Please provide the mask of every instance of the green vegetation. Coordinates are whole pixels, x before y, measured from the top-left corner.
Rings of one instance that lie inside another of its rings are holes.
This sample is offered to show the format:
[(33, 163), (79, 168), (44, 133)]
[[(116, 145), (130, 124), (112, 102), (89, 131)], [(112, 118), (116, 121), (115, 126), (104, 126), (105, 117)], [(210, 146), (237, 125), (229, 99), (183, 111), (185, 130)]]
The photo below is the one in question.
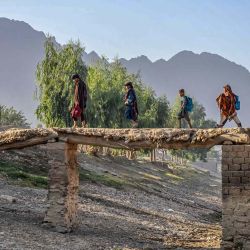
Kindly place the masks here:
[(180, 176), (167, 172), (166, 171), (165, 176), (172, 178), (176, 180), (183, 180), (184, 178)]
[(19, 127), (29, 127), (30, 124), (27, 121), (23, 113), (19, 111), (19, 112), (17, 111), (12, 107), (9, 108), (5, 106), (0, 105), (0, 126), (10, 126), (8, 125)]
[[(121, 128), (130, 126), (124, 116), (125, 107), (123, 102), (124, 92), (124, 83), (128, 81), (132, 81), (138, 98), (139, 116), (139, 127), (153, 128), (162, 127), (178, 127), (177, 115), (180, 107), (180, 100), (179, 96), (171, 107), (166, 96), (157, 97), (153, 89), (143, 84), (139, 75), (129, 74), (126, 69), (121, 64), (117, 58), (110, 62), (104, 57), (94, 66), (87, 68), (82, 60), (82, 54), (84, 50), (80, 43), (71, 41), (63, 47), (58, 47), (53, 43), (51, 38), (48, 36), (45, 46), (45, 57), (41, 63), (37, 65), (37, 92), (36, 96), (39, 101), (39, 105), (36, 111), (37, 118), (47, 126), (67, 127), (72, 125), (72, 121), (69, 111), (73, 105), (73, 97), (74, 85), (71, 79), (72, 73), (78, 73), (85, 82), (86, 80), (89, 93), (86, 114), (89, 127)], [(200, 128), (214, 127), (217, 123), (206, 118), (205, 108), (193, 99), (194, 105), (193, 111), (190, 115), (193, 127)], [(171, 151), (171, 154), (193, 161), (198, 159), (205, 160), (207, 155), (208, 150), (204, 149), (194, 149), (196, 150)]]
[(123, 187), (126, 183), (125, 181), (120, 179), (120, 178), (106, 174), (98, 174), (93, 171), (85, 170), (80, 169), (80, 180), (83, 181), (89, 181), (93, 183), (97, 183), (112, 187), (119, 189), (122, 189)]
[[(94, 171), (83, 169), (81, 168), (79, 172), (80, 177), (80, 181), (84, 182), (93, 183), (110, 187), (117, 189), (125, 189), (126, 187), (130, 187), (138, 189), (142, 189), (147, 191), (147, 183), (154, 183), (157, 185), (153, 188), (156, 189), (158, 184), (157, 183), (165, 182), (173, 184), (177, 186), (181, 184), (190, 185), (194, 185), (201, 180), (208, 178), (208, 174), (202, 171), (197, 170), (189, 167), (190, 166), (176, 166), (172, 165), (171, 170), (173, 172), (169, 172), (163, 169), (155, 169), (155, 172), (147, 172), (147, 169), (138, 172), (138, 177), (134, 177), (130, 175), (124, 175), (121, 177), (112, 175), (111, 173), (104, 173), (100, 172), (100, 173)], [(0, 161), (0, 176), (6, 176), (10, 183), (28, 187), (43, 188), (47, 189), (48, 184), (48, 174), (46, 170), (36, 170), (23, 166), (14, 164), (10, 162), (6, 162)], [(125, 165), (127, 163), (119, 160), (119, 164)], [(136, 164), (142, 165), (142, 163), (136, 163), (135, 161), (135, 169), (137, 166)]]
[[(42, 188), (47, 188), (48, 182), (47, 172), (41, 172), (31, 173), (31, 170), (26, 167), (17, 165), (10, 163), (0, 161), (0, 174), (7, 177), (14, 183), (24, 186)], [(97, 183), (112, 187), (119, 189), (123, 188), (126, 182), (117, 177), (106, 174), (98, 174), (93, 171), (83, 170), (85, 169), (80, 169), (80, 181), (88, 181), (93, 183)]]
[(172, 167), (171, 168), (173, 172), (172, 173), (166, 172), (164, 175), (172, 180), (172, 182), (179, 185), (179, 184), (196, 185), (195, 183), (196, 183), (208, 178), (209, 174), (210, 173), (206, 171), (202, 171), (191, 167), (192, 166), (187, 165), (183, 166), (177, 165), (172, 165)]
[(45, 176), (32, 174), (30, 170), (22, 166), (19, 166), (12, 164), (4, 162), (0, 162), (0, 174), (6, 175), (9, 178), (13, 181), (16, 182), (21, 185), (30, 187), (47, 188), (48, 182), (48, 178)]
[(74, 87), (70, 77), (76, 72), (85, 80), (87, 73), (87, 69), (82, 60), (81, 57), (83, 50), (79, 42), (70, 42), (65, 46), (58, 48), (53, 44), (52, 40), (49, 36), (45, 44), (45, 57), (43, 61), (38, 64), (36, 73), (37, 79), (37, 84), (38, 88), (36, 93), (36, 97), (39, 101), (39, 105), (36, 111), (37, 118), (48, 127), (58, 126), (59, 127), (67, 127), (72, 125), (69, 109), (73, 106), (72, 99)]
[[(216, 122), (210, 119), (206, 119), (206, 111), (203, 105), (197, 102), (193, 96), (193, 109), (191, 113), (190, 112), (190, 117), (192, 125), (195, 128), (213, 128), (216, 126)], [(178, 127), (178, 122), (177, 115), (180, 109), (180, 105), (181, 101), (179, 96), (177, 96), (175, 100), (175, 101), (171, 107), (170, 115), (171, 123), (172, 127)], [(185, 128), (189, 127), (188, 126), (188, 125), (183, 118), (183, 123), (185, 124), (181, 125)]]
[[(216, 122), (212, 120), (208, 119), (206, 119), (206, 115), (205, 108), (193, 98), (193, 103), (194, 105), (193, 110), (190, 114), (191, 123), (194, 128), (213, 128), (216, 126)], [(171, 150), (171, 154), (192, 161), (199, 160), (206, 161), (207, 155), (209, 151), (208, 149), (190, 149), (188, 150)], [(180, 100), (179, 96), (177, 96), (175, 101), (171, 108), (170, 116), (173, 127), (177, 127), (178, 125), (178, 121), (177, 116), (180, 105)], [(183, 120), (183, 127), (186, 128), (188, 127), (187, 123)]]
[(165, 96), (157, 97), (152, 89), (144, 85), (138, 75), (129, 74), (116, 58), (110, 64), (104, 57), (96, 66), (87, 68), (82, 60), (82, 54), (84, 49), (79, 42), (74, 42), (70, 41), (66, 46), (57, 48), (53, 43), (49, 36), (45, 45), (45, 57), (41, 63), (37, 65), (37, 90), (36, 97), (39, 101), (39, 105), (36, 111), (37, 118), (48, 127), (54, 126), (63, 127), (72, 125), (69, 111), (73, 104), (73, 91), (74, 85), (71, 79), (72, 74), (77, 72), (85, 82), (86, 79), (89, 92), (89, 96), (87, 106), (87, 119), (90, 127), (102, 127), (113, 128), (128, 127), (128, 122), (124, 117), (124, 113), (125, 109), (123, 101), (124, 94), (124, 83), (132, 80), (137, 94), (140, 117), (140, 127), (165, 127), (170, 125), (168, 117), (169, 113), (169, 102)]

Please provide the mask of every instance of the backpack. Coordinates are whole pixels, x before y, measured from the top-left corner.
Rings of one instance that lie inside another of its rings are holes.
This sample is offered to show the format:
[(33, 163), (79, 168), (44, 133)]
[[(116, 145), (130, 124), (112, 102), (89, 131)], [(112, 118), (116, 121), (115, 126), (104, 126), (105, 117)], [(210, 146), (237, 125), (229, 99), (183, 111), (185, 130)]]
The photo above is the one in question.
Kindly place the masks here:
[(193, 108), (193, 101), (191, 97), (187, 97), (186, 95), (187, 104), (186, 105), (186, 109), (188, 112), (192, 112)]
[(239, 96), (235, 95), (235, 108), (236, 110), (240, 110), (240, 101)]

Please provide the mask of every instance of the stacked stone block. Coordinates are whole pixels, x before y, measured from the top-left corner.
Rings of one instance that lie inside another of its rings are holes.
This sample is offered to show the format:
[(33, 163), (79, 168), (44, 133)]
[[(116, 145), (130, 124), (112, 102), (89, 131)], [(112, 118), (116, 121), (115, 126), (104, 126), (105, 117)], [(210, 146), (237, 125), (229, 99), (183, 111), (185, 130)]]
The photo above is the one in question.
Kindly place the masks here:
[(226, 250), (237, 249), (242, 249), (250, 250), (250, 145), (222, 145), (222, 195), (223, 200), (222, 223), (223, 231), (222, 248)]

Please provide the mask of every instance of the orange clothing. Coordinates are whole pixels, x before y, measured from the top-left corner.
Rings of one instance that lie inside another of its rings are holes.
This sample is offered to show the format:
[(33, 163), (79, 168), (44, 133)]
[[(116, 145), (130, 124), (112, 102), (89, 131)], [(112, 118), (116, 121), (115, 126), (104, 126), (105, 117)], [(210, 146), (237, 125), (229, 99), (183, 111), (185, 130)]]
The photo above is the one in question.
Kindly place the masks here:
[(222, 115), (226, 116), (224, 117), (229, 117), (235, 115), (236, 115), (235, 105), (236, 101), (236, 99), (235, 94), (232, 93), (227, 96), (223, 93), (216, 99), (218, 106), (221, 111)]

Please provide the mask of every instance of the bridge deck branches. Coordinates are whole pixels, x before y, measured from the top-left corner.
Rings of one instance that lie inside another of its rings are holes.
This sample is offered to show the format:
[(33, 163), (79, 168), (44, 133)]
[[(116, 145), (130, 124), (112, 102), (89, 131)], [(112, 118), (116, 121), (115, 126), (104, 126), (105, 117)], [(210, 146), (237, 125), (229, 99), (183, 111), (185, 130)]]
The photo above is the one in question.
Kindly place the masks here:
[(60, 128), (40, 129), (10, 129), (9, 130), (0, 132), (0, 150), (12, 149), (13, 148), (21, 148), (46, 143), (53, 140), (66, 142), (72, 144), (80, 144), (101, 146), (114, 148), (129, 149), (149, 149), (156, 148), (177, 149), (200, 148), (210, 148), (216, 145), (222, 145), (226, 143), (239, 145), (244, 144), (250, 144), (250, 128), (239, 128), (207, 129), (184, 129), (162, 128), (122, 129), (92, 128), (77, 129), (67, 128)]

